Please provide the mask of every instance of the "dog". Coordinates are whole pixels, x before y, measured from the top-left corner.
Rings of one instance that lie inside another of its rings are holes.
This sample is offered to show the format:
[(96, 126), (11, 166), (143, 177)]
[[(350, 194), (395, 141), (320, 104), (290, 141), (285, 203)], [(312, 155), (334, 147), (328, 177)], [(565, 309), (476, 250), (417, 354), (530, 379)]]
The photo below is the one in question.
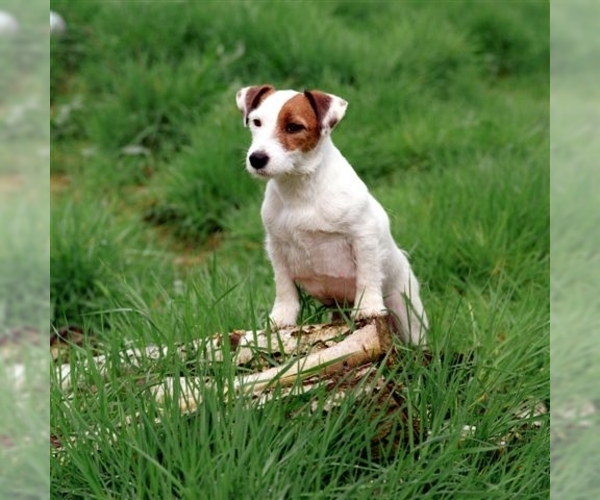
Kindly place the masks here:
[(331, 140), (331, 132), (344, 117), (348, 103), (340, 97), (316, 90), (300, 92), (292, 90), (277, 90), (271, 85), (247, 86), (237, 92), (236, 103), (243, 116), (243, 123), (251, 130), (252, 142), (246, 157), (246, 169), (255, 178), (268, 180), (260, 214), (266, 231), (266, 249), (273, 268), (276, 297), (269, 317), (275, 328), (296, 325), (300, 307), (298, 286), (326, 306), (352, 305), (354, 319), (377, 317), (388, 314), (391, 326), (404, 342), (424, 345), (427, 341), (428, 322), (419, 293), (419, 284), (404, 252), (397, 247), (391, 234), (388, 215)]

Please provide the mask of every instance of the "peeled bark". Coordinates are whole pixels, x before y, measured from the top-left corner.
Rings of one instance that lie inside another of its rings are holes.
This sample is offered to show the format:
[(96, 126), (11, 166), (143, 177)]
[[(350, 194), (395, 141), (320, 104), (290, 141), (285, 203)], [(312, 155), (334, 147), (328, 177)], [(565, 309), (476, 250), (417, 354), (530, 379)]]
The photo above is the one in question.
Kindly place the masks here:
[[(252, 340), (249, 332), (234, 340), (230, 348), (233, 352), (232, 360), (239, 364), (247, 363), (259, 357), (262, 349), (268, 348), (270, 355), (298, 356), (290, 361), (284, 362), (279, 366), (247, 375), (240, 375), (234, 381), (233, 390), (240, 393), (248, 393), (258, 396), (276, 387), (287, 387), (300, 384), (307, 379), (317, 377), (323, 380), (354, 368), (376, 362), (391, 347), (391, 336), (386, 320), (374, 320), (349, 333), (347, 327), (327, 325), (311, 326), (308, 330), (296, 329), (280, 331), (269, 335), (263, 333)], [(197, 393), (198, 384), (208, 385), (212, 383), (203, 379), (179, 377), (179, 408), (185, 412), (195, 411), (201, 402)], [(159, 402), (172, 394), (175, 381), (170, 378), (153, 391), (155, 397)], [(206, 353), (214, 360), (222, 360), (222, 346), (214, 346), (212, 353)], [(232, 333), (228, 342), (232, 343)]]

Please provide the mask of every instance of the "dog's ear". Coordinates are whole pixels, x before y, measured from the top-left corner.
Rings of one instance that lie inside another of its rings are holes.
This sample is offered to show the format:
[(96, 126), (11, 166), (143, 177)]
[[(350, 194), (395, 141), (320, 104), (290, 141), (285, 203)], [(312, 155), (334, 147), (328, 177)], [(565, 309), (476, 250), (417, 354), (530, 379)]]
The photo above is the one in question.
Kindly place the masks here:
[(236, 95), (236, 103), (238, 108), (242, 113), (244, 126), (248, 126), (248, 114), (253, 110), (257, 108), (265, 97), (275, 91), (274, 86), (268, 85), (261, 85), (259, 86), (253, 86), (245, 87), (239, 90)]
[(315, 90), (305, 90), (304, 93), (316, 115), (320, 128), (321, 135), (328, 135), (344, 116), (347, 108), (348, 102), (332, 94), (325, 93)]

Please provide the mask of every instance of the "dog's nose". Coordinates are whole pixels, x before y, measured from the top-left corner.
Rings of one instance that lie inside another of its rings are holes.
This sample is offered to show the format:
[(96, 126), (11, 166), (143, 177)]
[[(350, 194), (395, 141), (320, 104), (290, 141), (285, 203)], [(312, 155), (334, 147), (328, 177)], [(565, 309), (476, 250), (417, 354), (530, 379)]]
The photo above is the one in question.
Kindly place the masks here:
[(258, 151), (259, 152), (253, 152), (249, 157), (249, 161), (252, 167), (259, 170), (265, 167), (269, 160), (269, 156), (266, 153)]

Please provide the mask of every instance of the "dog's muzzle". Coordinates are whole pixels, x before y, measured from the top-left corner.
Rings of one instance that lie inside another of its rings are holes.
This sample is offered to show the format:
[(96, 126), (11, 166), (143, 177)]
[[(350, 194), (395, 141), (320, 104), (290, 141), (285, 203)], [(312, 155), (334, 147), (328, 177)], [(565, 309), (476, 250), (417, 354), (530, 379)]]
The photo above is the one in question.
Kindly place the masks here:
[(248, 159), (250, 164), (254, 169), (259, 170), (265, 167), (269, 161), (269, 157), (266, 153), (259, 151), (251, 153)]

